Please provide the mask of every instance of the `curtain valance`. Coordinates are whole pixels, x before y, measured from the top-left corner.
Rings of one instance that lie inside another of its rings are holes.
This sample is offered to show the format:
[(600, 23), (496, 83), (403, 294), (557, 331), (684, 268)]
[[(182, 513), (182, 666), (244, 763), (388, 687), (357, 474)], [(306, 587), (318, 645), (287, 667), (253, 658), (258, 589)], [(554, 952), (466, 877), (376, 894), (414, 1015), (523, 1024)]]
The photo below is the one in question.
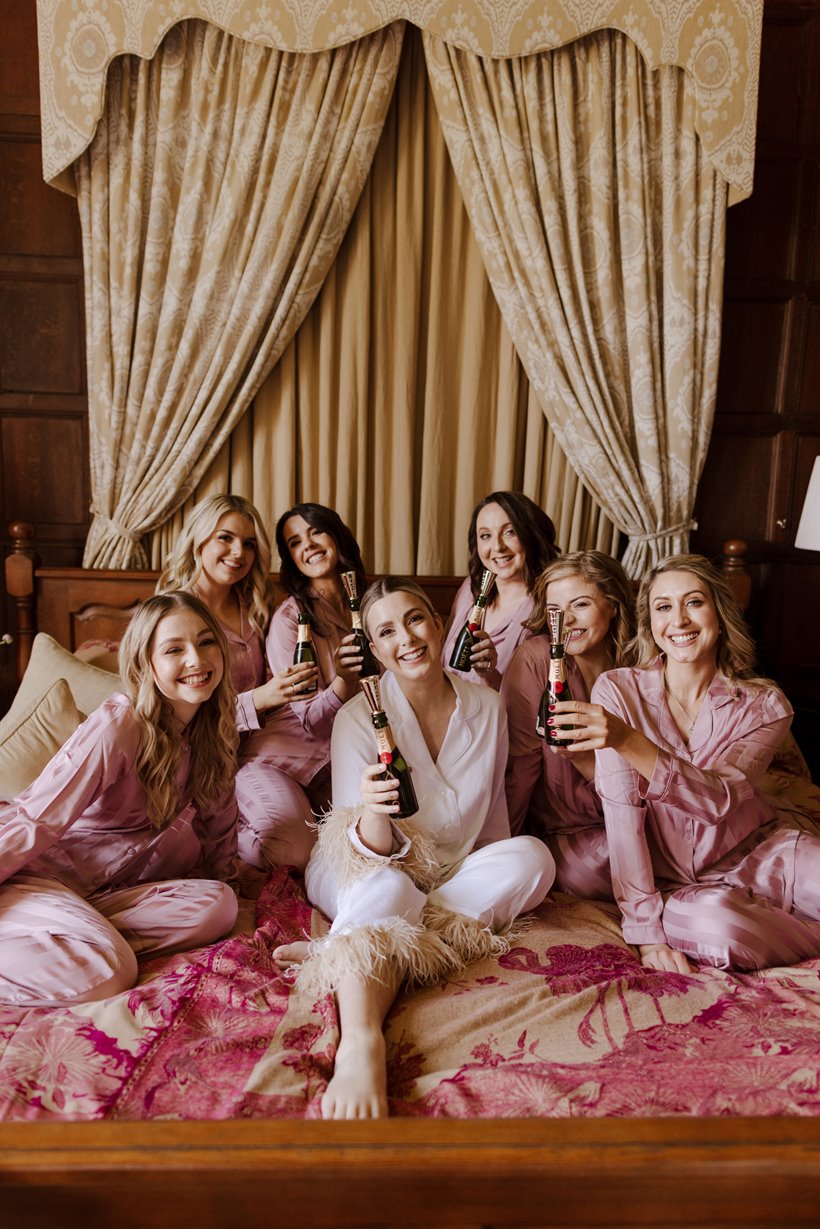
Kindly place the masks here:
[(187, 0), (186, 4), (157, 5), (153, 0), (37, 0), (44, 177), (56, 186), (74, 193), (73, 163), (90, 143), (102, 112), (108, 66), (115, 57), (128, 53), (151, 59), (167, 31), (182, 18), (199, 17), (249, 41), (290, 51), (320, 51), (346, 44), (396, 20), (406, 20), (453, 45), (492, 58), (518, 57), (562, 46), (596, 30), (616, 28), (632, 38), (651, 67), (674, 64), (685, 70), (692, 80), (696, 114), (695, 125), (708, 160), (729, 184), (729, 204), (747, 197), (752, 190), (758, 77), (763, 0), (557, 0), (277, 0), (275, 7), (250, 0)]

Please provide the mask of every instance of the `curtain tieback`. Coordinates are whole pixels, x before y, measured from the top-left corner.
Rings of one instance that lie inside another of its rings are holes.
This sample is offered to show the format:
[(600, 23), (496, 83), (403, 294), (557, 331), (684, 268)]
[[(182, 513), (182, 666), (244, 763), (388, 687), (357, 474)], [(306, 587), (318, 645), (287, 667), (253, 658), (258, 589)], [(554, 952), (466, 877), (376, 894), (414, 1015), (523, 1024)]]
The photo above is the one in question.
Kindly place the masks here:
[(107, 527), (115, 532), (118, 536), (127, 540), (133, 543), (139, 543), (143, 537), (142, 533), (134, 532), (127, 529), (114, 520), (96, 510), (92, 505), (90, 510), (96, 519)]
[(629, 534), (631, 542), (650, 542), (657, 541), (683, 533), (692, 531), (698, 529), (698, 523), (694, 520), (690, 520), (660, 531), (644, 534)]

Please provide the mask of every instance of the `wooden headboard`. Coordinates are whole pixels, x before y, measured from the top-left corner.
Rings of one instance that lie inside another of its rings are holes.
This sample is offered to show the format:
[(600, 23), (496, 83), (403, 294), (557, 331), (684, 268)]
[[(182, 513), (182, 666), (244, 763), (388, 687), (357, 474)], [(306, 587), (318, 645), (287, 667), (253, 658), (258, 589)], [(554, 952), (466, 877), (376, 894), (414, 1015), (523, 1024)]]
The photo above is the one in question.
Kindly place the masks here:
[[(820, 1217), (820, 1121), (807, 1119), (645, 1119), (495, 1120), (393, 1119), (377, 1123), (304, 1121), (0, 1123), (0, 1205), (3, 1224), (16, 1229), (202, 1229), (312, 1229), (426, 1227), (474, 1229), (493, 1226), (566, 1227), (643, 1226), (816, 1226)], [(23, 672), (36, 630), (46, 631), (71, 650), (86, 639), (119, 638), (130, 606), (154, 592), (156, 573), (36, 567), (33, 527), (18, 522), (12, 526), (13, 550), (6, 563), (6, 584), (17, 608), (16, 637), (18, 672)], [(742, 542), (727, 542), (722, 565), (744, 606), (750, 596)], [(459, 578), (418, 578), (442, 613), (448, 612)]]
[[(38, 631), (47, 633), (72, 652), (88, 640), (119, 640), (136, 604), (153, 595), (159, 576), (157, 571), (105, 570), (64, 567), (41, 567), (37, 565), (34, 528), (30, 523), (15, 521), (8, 526), (13, 547), (5, 562), (6, 590), (15, 602), (15, 624), (13, 632), (16, 648), (16, 669), (18, 683), (28, 662), (34, 637)], [(434, 607), (444, 618), (448, 615), (456, 592), (463, 578), (422, 576), (415, 578), (428, 594)], [(271, 573), (277, 601), (286, 596), (278, 585), (278, 574)]]
[[(125, 624), (136, 605), (154, 592), (159, 574), (154, 571), (129, 571), (37, 566), (34, 528), (30, 523), (15, 521), (9, 525), (12, 548), (5, 565), (6, 589), (15, 602), (16, 671), (18, 683), (28, 662), (34, 637), (38, 631), (46, 632), (72, 652), (88, 640), (120, 640)], [(744, 609), (749, 604), (750, 578), (745, 566), (746, 542), (732, 538), (724, 543), (721, 567)], [(428, 594), (436, 610), (446, 619), (456, 592), (463, 578), (446, 576), (421, 576), (415, 578)], [(278, 585), (278, 575), (274, 573), (271, 577), (278, 600), (285, 596)]]

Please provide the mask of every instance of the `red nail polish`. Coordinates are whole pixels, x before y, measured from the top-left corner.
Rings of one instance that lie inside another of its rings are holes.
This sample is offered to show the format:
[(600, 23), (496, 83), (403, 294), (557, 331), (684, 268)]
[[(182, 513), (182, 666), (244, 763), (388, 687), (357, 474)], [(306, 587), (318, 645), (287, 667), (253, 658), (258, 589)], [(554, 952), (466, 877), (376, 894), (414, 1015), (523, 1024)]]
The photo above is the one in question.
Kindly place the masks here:
[(554, 718), (550, 717), (547, 722), (548, 726), (552, 726), (556, 723), (555, 722)]
[(554, 711), (556, 706), (554, 705), (556, 704), (552, 704), (550, 705), (549, 706), (549, 711)]

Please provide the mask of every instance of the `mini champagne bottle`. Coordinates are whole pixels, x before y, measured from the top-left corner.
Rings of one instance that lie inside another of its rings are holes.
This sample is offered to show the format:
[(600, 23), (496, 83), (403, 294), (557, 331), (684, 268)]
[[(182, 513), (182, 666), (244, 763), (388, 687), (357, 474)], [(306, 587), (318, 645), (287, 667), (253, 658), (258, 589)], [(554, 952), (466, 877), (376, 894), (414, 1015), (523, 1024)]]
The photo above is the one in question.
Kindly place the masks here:
[(449, 662), (450, 668), (462, 672), (469, 672), (471, 668), (471, 651), (477, 639), (474, 633), (482, 627), (486, 604), (495, 579), (495, 574), (488, 570), (484, 570), (479, 591), (469, 616), (456, 641)]
[(551, 705), (559, 701), (572, 700), (572, 695), (567, 681), (564, 645), (563, 612), (551, 609), (548, 613), (550, 632), (550, 658), (547, 684), (541, 698), (536, 724), (536, 731), (550, 745), (561, 747), (571, 745), (573, 740), (560, 738), (558, 731), (563, 727), (551, 726), (547, 723), (551, 715), (549, 710)]
[(418, 803), (413, 785), (411, 771), (402, 754), (396, 745), (387, 716), (382, 706), (380, 680), (378, 675), (361, 679), (361, 685), (371, 709), (371, 718), (375, 732), (380, 761), (385, 767), (384, 778), (391, 776), (397, 780), (399, 793), (399, 811), (394, 813), (394, 818), (401, 819), (410, 817), (418, 811)]
[[(297, 617), (298, 629), (298, 637), (293, 659), (294, 664), (301, 664), (306, 663), (317, 664), (313, 643), (309, 616), (306, 612), (300, 611)], [(311, 686), (302, 688), (299, 694), (299, 699), (316, 693), (318, 689), (318, 678), (314, 678)]]
[(348, 602), (351, 613), (352, 627), (357, 649), (362, 655), (360, 678), (379, 676), (379, 665), (371, 650), (368, 638), (364, 630), (360, 615), (360, 603), (357, 591), (356, 574), (352, 571), (341, 573), (341, 580), (348, 598)]

